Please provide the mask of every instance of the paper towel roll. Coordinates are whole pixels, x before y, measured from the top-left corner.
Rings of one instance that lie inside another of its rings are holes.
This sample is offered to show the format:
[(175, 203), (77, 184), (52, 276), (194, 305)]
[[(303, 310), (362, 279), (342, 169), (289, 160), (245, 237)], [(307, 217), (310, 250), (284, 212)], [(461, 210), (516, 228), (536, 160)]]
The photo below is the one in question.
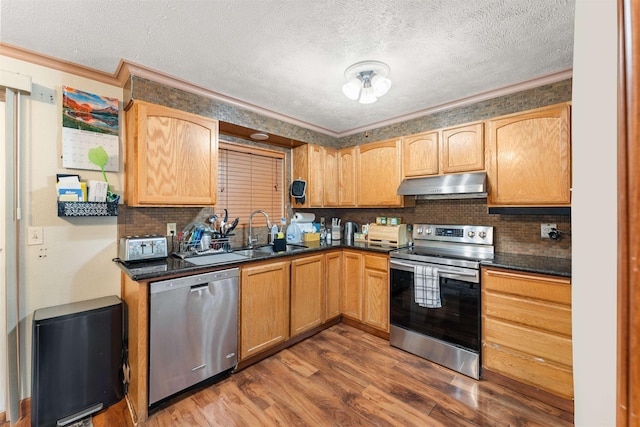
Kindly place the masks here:
[(315, 214), (311, 213), (303, 213), (299, 212), (294, 214), (294, 219), (299, 223), (310, 223), (314, 221), (315, 219)]

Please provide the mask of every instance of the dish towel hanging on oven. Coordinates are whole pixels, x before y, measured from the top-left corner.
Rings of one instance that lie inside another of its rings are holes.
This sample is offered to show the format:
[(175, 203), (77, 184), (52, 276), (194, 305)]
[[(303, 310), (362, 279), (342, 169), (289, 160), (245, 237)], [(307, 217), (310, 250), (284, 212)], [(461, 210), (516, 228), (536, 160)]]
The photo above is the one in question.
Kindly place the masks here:
[(419, 306), (429, 308), (438, 308), (442, 307), (440, 295), (439, 276), (437, 267), (421, 266), (416, 265), (414, 268), (414, 277), (415, 301)]

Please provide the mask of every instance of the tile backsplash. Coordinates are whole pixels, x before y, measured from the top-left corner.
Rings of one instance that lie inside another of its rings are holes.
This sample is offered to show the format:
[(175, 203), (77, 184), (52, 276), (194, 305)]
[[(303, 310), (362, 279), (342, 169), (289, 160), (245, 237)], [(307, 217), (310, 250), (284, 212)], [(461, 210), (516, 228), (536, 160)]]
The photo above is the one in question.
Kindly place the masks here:
[[(353, 221), (359, 224), (374, 223), (377, 216), (394, 217), (400, 217), (403, 223), (409, 224), (420, 223), (451, 225), (481, 225), (494, 227), (494, 244), (497, 252), (524, 254), (562, 258), (571, 258), (571, 221), (570, 216), (560, 215), (509, 215), (489, 214), (486, 199), (462, 199), (460, 200), (417, 200), (415, 207), (395, 209), (305, 209), (304, 212), (314, 212), (317, 218), (321, 216), (328, 218), (335, 216), (341, 218), (343, 223), (347, 221)], [(555, 223), (562, 236), (557, 240), (540, 238), (540, 223)]]
[[(340, 217), (344, 222), (353, 221), (359, 224), (374, 223), (377, 216), (400, 217), (405, 224), (424, 223), (455, 225), (482, 225), (494, 227), (494, 244), (497, 252), (535, 255), (571, 259), (571, 223), (570, 216), (558, 215), (501, 215), (488, 213), (486, 199), (463, 199), (461, 200), (417, 200), (415, 207), (403, 208), (304, 209), (303, 212), (314, 212), (319, 223), (319, 218)], [(213, 212), (213, 208), (135, 208), (122, 205), (119, 215), (119, 237), (128, 235), (165, 234), (167, 222), (175, 222), (179, 231), (193, 221), (205, 221)], [(555, 223), (562, 234), (559, 240), (545, 239), (540, 238), (540, 223)], [(245, 246), (247, 237), (246, 227), (238, 227), (230, 243), (235, 247)], [(260, 243), (265, 243), (267, 236), (266, 227), (260, 227), (256, 230)]]

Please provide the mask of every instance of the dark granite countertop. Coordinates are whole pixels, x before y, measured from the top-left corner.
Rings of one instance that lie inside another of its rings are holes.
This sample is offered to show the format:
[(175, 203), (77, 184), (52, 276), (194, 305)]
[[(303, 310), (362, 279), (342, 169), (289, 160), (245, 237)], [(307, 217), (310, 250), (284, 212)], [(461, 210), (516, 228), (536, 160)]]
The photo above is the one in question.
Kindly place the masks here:
[[(388, 253), (397, 248), (389, 246), (372, 245), (358, 242), (349, 244), (341, 241), (337, 242), (327, 243), (314, 241), (302, 243), (306, 248), (292, 252), (266, 253), (260, 253), (256, 251), (251, 251), (251, 255), (233, 260), (224, 260), (224, 253), (220, 253), (220, 262), (215, 261), (216, 255), (207, 255), (214, 260), (211, 264), (197, 265), (183, 259), (171, 256), (165, 259), (149, 261), (125, 262), (115, 258), (116, 265), (129, 276), (132, 280), (139, 281), (154, 279), (178, 275), (195, 274), (211, 270), (233, 267), (251, 262), (262, 261), (275, 258), (307, 256), (311, 253), (333, 249), (353, 249), (369, 251), (379, 253)], [(242, 247), (236, 250), (241, 251)]]
[(521, 254), (501, 253), (496, 253), (493, 260), (486, 261), (482, 261), (482, 266), (490, 266), (526, 272), (566, 277), (571, 277), (571, 259), (547, 257)]

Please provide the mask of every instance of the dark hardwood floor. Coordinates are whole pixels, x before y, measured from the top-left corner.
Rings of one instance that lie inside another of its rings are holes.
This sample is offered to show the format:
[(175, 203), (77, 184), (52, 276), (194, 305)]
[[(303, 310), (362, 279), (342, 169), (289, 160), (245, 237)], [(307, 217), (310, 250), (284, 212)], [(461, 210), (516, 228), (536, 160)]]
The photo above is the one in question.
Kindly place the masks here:
[[(241, 371), (217, 383), (182, 396), (151, 414), (144, 426), (447, 426), (573, 426), (573, 415), (486, 380), (476, 381), (390, 346), (387, 341), (341, 323)], [(124, 400), (92, 418), (95, 426), (133, 426)], [(25, 419), (20, 424), (27, 427), (30, 423)]]

